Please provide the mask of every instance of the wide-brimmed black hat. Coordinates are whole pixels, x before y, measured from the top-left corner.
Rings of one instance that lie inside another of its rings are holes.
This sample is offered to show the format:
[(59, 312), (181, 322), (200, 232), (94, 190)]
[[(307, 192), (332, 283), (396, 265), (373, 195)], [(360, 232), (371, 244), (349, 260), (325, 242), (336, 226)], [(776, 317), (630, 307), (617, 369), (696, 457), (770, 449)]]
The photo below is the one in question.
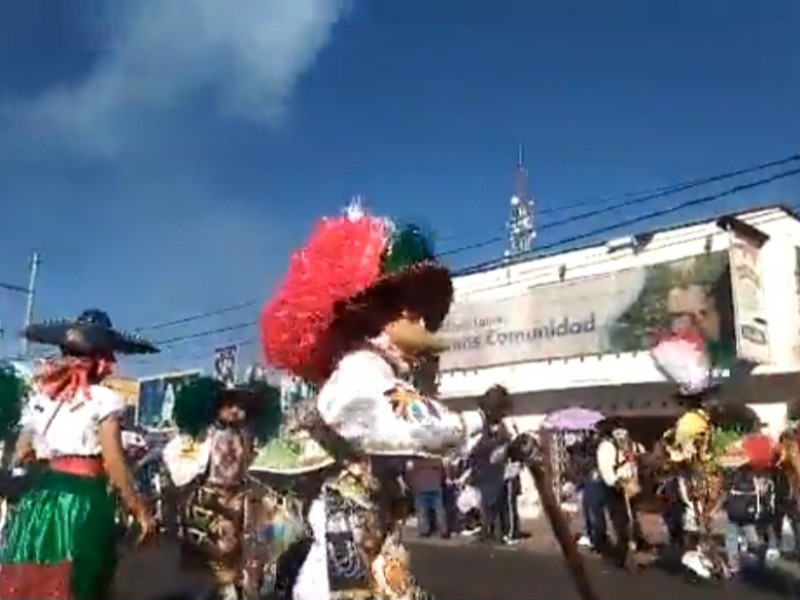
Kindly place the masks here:
[(228, 387), (218, 380), (207, 376), (192, 378), (176, 392), (173, 416), (178, 429), (193, 436), (199, 434), (214, 421), (220, 408), (227, 404), (238, 405), (246, 411), (248, 419), (252, 422), (259, 434), (265, 438), (274, 434), (280, 425), (281, 415), (280, 393), (278, 388), (263, 382), (256, 382), (234, 387)]
[(595, 425), (595, 429), (601, 434), (608, 435), (617, 429), (624, 429), (625, 427), (623, 420), (620, 417), (611, 415), (605, 418), (600, 421)]
[(75, 320), (63, 319), (33, 324), (25, 328), (22, 335), (32, 342), (59, 347), (68, 352), (79, 354), (89, 354), (107, 352), (125, 354), (149, 354), (158, 353), (159, 349), (152, 343), (137, 334), (120, 331), (115, 329), (107, 313), (98, 309), (90, 309), (83, 311)]

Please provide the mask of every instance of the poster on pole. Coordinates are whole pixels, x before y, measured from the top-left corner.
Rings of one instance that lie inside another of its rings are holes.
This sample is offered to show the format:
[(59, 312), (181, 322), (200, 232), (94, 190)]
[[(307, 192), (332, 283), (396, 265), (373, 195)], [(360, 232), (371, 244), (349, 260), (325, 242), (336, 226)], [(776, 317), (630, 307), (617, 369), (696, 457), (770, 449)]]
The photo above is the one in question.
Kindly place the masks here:
[(249, 384), (266, 383), (268, 380), (268, 374), (266, 368), (258, 363), (254, 363), (245, 369), (244, 380)]
[(213, 367), (214, 377), (227, 387), (233, 387), (236, 382), (236, 372), (238, 353), (238, 345), (233, 345), (219, 347), (214, 350), (214, 356)]
[(736, 340), (737, 354), (740, 359), (755, 364), (768, 364), (771, 360), (769, 339), (763, 288), (761, 244), (733, 229), (730, 233), (729, 257), (734, 317), (736, 325)]

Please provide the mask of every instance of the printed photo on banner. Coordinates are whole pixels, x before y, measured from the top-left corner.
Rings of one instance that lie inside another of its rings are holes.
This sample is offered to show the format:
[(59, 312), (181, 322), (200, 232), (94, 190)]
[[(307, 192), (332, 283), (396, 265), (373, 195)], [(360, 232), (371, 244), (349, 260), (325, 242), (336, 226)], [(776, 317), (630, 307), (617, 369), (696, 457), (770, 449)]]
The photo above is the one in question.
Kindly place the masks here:
[(729, 369), (736, 360), (736, 329), (734, 319), (728, 251), (719, 251), (672, 261), (531, 288), (523, 295), (507, 299), (455, 302), (443, 328), (443, 334), (452, 346), (440, 356), (440, 370), (473, 369), (496, 365), (597, 354), (648, 351), (656, 337), (687, 326), (699, 330), (706, 339), (711, 362), (715, 368)]

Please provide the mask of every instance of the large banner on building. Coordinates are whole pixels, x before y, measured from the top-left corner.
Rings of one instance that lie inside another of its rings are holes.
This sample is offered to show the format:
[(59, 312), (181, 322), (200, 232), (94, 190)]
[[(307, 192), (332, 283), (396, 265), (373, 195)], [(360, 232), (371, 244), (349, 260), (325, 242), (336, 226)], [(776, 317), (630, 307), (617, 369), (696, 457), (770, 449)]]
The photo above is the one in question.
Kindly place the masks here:
[(736, 350), (728, 251), (721, 251), (674, 261), (548, 285), (533, 287), (525, 294), (510, 299), (455, 302), (441, 333), (452, 345), (440, 358), (441, 371), (467, 370), (512, 363), (574, 357), (597, 354), (649, 350), (655, 337), (663, 331), (686, 325), (698, 326), (707, 338), (711, 361), (717, 368), (729, 368), (736, 360)]
[(766, 364), (770, 362), (770, 350), (767, 319), (764, 297), (762, 277), (761, 247), (759, 243), (735, 231), (731, 231), (729, 247), (733, 305), (736, 325), (736, 339), (738, 356), (743, 360), (758, 364)]
[(139, 408), (137, 421), (140, 425), (148, 427), (162, 427), (171, 426), (172, 412), (173, 412), (175, 395), (181, 386), (201, 374), (201, 370), (193, 370), (189, 371), (177, 372), (164, 374), (139, 380)]

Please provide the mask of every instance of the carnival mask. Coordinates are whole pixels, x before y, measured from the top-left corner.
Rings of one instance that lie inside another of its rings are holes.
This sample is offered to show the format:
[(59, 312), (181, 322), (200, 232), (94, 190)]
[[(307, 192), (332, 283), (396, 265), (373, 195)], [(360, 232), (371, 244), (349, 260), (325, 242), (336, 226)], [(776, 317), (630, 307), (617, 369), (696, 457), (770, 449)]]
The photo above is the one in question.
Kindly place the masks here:
[(218, 418), (220, 422), (227, 424), (238, 424), (244, 421), (247, 415), (243, 407), (237, 404), (223, 404), (218, 411)]
[(404, 356), (411, 359), (444, 351), (448, 346), (433, 333), (427, 329), (423, 318), (408, 311), (403, 311), (398, 318), (388, 323), (384, 328), (384, 332), (392, 343)]

